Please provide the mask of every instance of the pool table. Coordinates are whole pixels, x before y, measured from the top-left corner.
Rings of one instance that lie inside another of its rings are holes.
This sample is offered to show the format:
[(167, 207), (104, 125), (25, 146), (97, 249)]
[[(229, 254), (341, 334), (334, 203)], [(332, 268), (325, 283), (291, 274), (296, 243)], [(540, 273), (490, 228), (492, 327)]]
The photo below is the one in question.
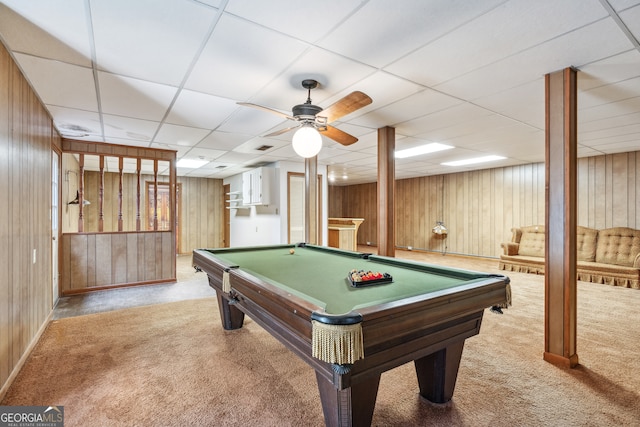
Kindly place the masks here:
[[(223, 328), (229, 330), (242, 328), (245, 313), (314, 368), (326, 425), (333, 426), (370, 425), (372, 419), (381, 373), (414, 360), (420, 396), (434, 403), (446, 403), (452, 398), (465, 339), (479, 333), (485, 308), (506, 308), (510, 303), (509, 277), (482, 273), (308, 244), (283, 245), (194, 250), (193, 265), (207, 274), (210, 286), (215, 289)], [(369, 286), (349, 280), (352, 269), (386, 273), (391, 277)]]

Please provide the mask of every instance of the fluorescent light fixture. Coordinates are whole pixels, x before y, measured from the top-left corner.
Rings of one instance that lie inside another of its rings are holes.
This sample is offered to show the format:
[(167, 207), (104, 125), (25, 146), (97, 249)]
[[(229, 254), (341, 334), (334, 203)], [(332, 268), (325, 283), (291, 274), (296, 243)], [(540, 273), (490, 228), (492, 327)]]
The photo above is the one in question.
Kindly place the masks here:
[(452, 166), (462, 166), (467, 165), (487, 162), (501, 160), (505, 159), (506, 157), (494, 155), (485, 156), (461, 160), (441, 163), (441, 165)]
[(438, 143), (430, 143), (423, 145), (398, 151), (395, 152), (395, 158), (406, 158), (426, 154), (445, 150), (450, 149), (455, 147)]
[(198, 159), (188, 159), (184, 158), (179, 160), (176, 164), (176, 167), (181, 168), (194, 168), (192, 169), (198, 168), (210, 162), (208, 160)]

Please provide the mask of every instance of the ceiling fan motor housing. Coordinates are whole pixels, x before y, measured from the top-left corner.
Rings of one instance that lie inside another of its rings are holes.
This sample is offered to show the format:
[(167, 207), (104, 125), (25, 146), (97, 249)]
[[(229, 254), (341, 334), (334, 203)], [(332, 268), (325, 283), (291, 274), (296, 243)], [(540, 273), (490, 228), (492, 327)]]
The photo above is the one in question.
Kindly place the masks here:
[(304, 119), (308, 119), (306, 118), (313, 119), (319, 113), (323, 110), (323, 108), (309, 103), (304, 103), (306, 104), (301, 104), (297, 105), (292, 108), (292, 112), (294, 117)]

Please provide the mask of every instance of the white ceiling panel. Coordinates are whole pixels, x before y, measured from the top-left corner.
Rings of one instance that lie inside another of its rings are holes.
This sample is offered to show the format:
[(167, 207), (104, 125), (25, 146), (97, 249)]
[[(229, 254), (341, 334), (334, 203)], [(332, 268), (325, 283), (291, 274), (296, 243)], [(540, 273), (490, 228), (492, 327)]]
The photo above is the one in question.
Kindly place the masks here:
[(637, 50), (628, 50), (628, 51), (582, 66), (580, 70), (578, 81), (578, 86), (580, 90), (585, 91), (598, 87), (612, 84), (632, 78), (636, 77), (640, 75), (640, 52)]
[[(423, 84), (432, 86), (496, 62), (542, 43), (569, 31), (583, 26), (606, 16), (606, 12), (597, 0), (584, 1), (578, 10), (572, 4), (555, 0), (532, 1), (528, 0), (518, 0), (507, 2), (452, 32), (447, 34), (389, 67), (391, 71)], [(400, 74), (398, 68), (411, 71), (409, 75)], [(432, 64), (427, 68), (423, 68), (420, 64)], [(544, 22), (544, 27), (538, 24)]]
[[(471, 73), (436, 86), (440, 90), (470, 99), (475, 99), (505, 90), (538, 79), (546, 74), (572, 66), (578, 67), (628, 50), (632, 48), (631, 42), (619, 31), (612, 19), (605, 19), (524, 51)], [(601, 34), (613, 34), (605, 39)]]
[(192, 147), (202, 140), (203, 138), (209, 134), (210, 130), (167, 124), (163, 124), (160, 129), (155, 139), (157, 141), (161, 143), (182, 146)]
[[(22, 54), (16, 53), (15, 57), (20, 67), (26, 74), (27, 78), (38, 94), (43, 103), (80, 110), (97, 111), (98, 107), (95, 90), (95, 83), (91, 69), (48, 59), (44, 59)], [(56, 80), (56, 84), (50, 84), (52, 80)]]
[(199, 142), (198, 147), (203, 148), (222, 150), (229, 151), (233, 150), (234, 148), (252, 138), (254, 137), (249, 134), (231, 133), (218, 131), (214, 131)]
[(109, 115), (105, 114), (103, 118), (105, 138), (109, 141), (115, 138), (122, 140), (133, 140), (149, 144), (158, 130), (160, 123), (158, 122), (137, 119), (129, 117)]
[[(230, 13), (274, 30), (308, 42), (314, 42), (326, 35), (329, 30), (335, 27), (347, 16), (360, 5), (361, 0), (325, 0), (322, 4), (322, 9), (331, 13), (318, 13), (318, 4), (314, 2), (292, 2), (288, 0), (270, 0), (268, 1), (241, 1), (231, 2), (226, 9)], [(286, 10), (286, 19), (283, 19), (283, 10)]]
[(181, 90), (166, 119), (168, 123), (187, 126), (214, 129), (218, 127), (238, 106), (236, 102), (232, 100), (203, 93), (186, 90)]
[(90, 67), (92, 58), (89, 28), (87, 24), (87, 12), (84, 0), (68, 0), (63, 5), (47, 0), (12, 0), (4, 1), (0, 5), (0, 34), (6, 43), (10, 45), (15, 52), (27, 53), (36, 57), (47, 58), (78, 65)]
[(101, 70), (136, 78), (176, 86), (181, 83), (192, 62), (201, 48), (218, 11), (214, 9), (195, 2), (180, 0), (164, 0), (160, 3), (155, 0), (109, 0), (109, 1), (91, 1), (91, 12), (96, 49), (96, 56)]
[(640, 5), (637, 5), (634, 7), (626, 10), (620, 13), (620, 16), (623, 22), (632, 33), (636, 39), (640, 39)]
[(251, 98), (253, 94), (275, 78), (307, 48), (306, 44), (277, 32), (225, 15), (219, 21), (201, 56), (197, 62), (185, 85), (186, 88), (240, 101), (245, 101)]
[[(404, 0), (400, 2), (393, 2), (386, 0), (374, 0), (366, 3), (358, 13), (348, 19), (327, 37), (321, 41), (320, 45), (346, 56), (377, 67), (383, 67), (449, 32), (468, 21), (482, 14), (501, 3), (501, 1), (470, 2), (461, 0), (438, 0), (434, 1), (412, 0)], [(416, 72), (425, 68), (429, 62), (419, 63)], [(393, 66), (391, 70), (398, 70)]]
[(81, 137), (86, 134), (102, 135), (102, 122), (99, 114), (95, 112), (71, 109), (52, 105), (48, 105), (47, 107), (54, 121), (55, 126), (66, 136), (74, 138)]
[(100, 96), (103, 113), (123, 115), (141, 119), (159, 121), (163, 119), (177, 91), (177, 87), (169, 86), (99, 71)]
[(423, 91), (378, 108), (360, 117), (355, 118), (352, 122), (360, 125), (375, 128), (386, 126), (400, 126), (402, 123), (409, 122), (415, 119), (427, 116), (435, 112), (445, 110), (457, 105), (461, 105), (464, 101), (429, 89)]

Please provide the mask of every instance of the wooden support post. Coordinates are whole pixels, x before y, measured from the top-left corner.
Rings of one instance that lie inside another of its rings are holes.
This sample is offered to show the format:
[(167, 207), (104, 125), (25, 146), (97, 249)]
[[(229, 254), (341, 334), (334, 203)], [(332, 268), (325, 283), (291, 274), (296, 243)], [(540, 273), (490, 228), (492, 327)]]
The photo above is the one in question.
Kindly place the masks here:
[(136, 172), (137, 191), (136, 196), (136, 231), (141, 231), (141, 159), (137, 157)]
[(395, 207), (394, 203), (395, 183), (395, 129), (389, 126), (378, 129), (378, 184), (377, 188), (378, 216), (378, 255), (395, 257)]
[(152, 229), (157, 232), (158, 228), (158, 211), (157, 213), (158, 205), (158, 160), (154, 159), (153, 163), (154, 167), (154, 177), (153, 196), (152, 207), (153, 211), (152, 216), (153, 225)]
[(118, 200), (118, 231), (123, 231), (123, 214), (122, 210), (123, 196), (123, 157), (119, 157), (119, 177)]
[(545, 140), (546, 162), (546, 181), (545, 276), (545, 341), (544, 360), (561, 366), (574, 367), (578, 365), (578, 356), (576, 352), (577, 297), (576, 254), (577, 204), (576, 199), (577, 185), (577, 72), (573, 67), (545, 75), (546, 121), (546, 136)]
[(98, 201), (98, 232), (104, 232), (104, 159), (104, 155), (99, 155), (99, 178)]
[(80, 153), (79, 156), (79, 166), (78, 189), (78, 204), (79, 208), (78, 225), (78, 232), (84, 232), (84, 154)]
[[(174, 246), (173, 251), (177, 255), (179, 245), (178, 244), (179, 235), (178, 232), (178, 214), (177, 209), (178, 205), (177, 200), (177, 179), (176, 162), (175, 157), (169, 162), (170, 166), (170, 199), (169, 216), (171, 223), (170, 227), (173, 232), (175, 237), (173, 241)], [(174, 272), (176, 267), (174, 263)], [(175, 260), (175, 256), (173, 259)]]
[(318, 240), (318, 191), (317, 156), (305, 159), (305, 243), (317, 244)]

